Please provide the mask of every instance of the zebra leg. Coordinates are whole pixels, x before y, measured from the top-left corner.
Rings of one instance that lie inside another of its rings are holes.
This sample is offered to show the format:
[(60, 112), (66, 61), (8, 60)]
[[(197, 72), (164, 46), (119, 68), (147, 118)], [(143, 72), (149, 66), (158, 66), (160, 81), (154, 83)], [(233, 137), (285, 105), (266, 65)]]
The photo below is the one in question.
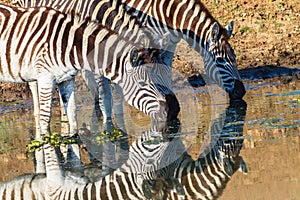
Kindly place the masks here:
[[(42, 139), (40, 125), (40, 120), (39, 122), (40, 114), (40, 109), (39, 102), (38, 89), (37, 82), (35, 81), (33, 82), (29, 82), (29, 87), (31, 91), (33, 99), (34, 109), (34, 114), (36, 130), (36, 134), (35, 139), (40, 140)], [(38, 151), (35, 151), (35, 172), (38, 173), (43, 173), (47, 172), (45, 170), (44, 151), (42, 150)]]
[[(100, 110), (102, 111), (103, 117), (103, 121), (102, 130), (111, 131), (113, 130), (115, 126), (113, 125), (112, 120), (111, 114), (112, 112), (112, 102), (111, 89), (107, 78), (95, 74), (94, 77), (98, 87), (98, 98)], [(96, 159), (92, 154), (89, 153), (90, 159), (90, 161), (94, 164), (96, 160), (99, 160), (102, 164), (102, 175), (105, 175), (110, 173), (113, 169), (110, 165), (109, 163), (113, 163), (115, 162), (113, 146), (110, 142), (103, 142), (105, 143), (101, 145), (103, 150), (98, 155)]]
[(82, 70), (82, 76), (84, 79), (89, 89), (93, 96), (95, 105), (95, 111), (97, 118), (97, 120), (92, 119), (92, 132), (97, 132), (98, 128), (99, 127), (95, 125), (95, 122), (99, 123), (100, 119), (100, 115), (101, 116), (98, 111), (98, 107), (101, 111), (102, 116), (103, 114), (103, 124), (102, 129), (105, 130), (110, 131), (114, 129), (114, 126), (112, 122), (112, 99), (111, 90), (110, 86), (108, 82), (108, 79), (103, 76), (100, 76), (91, 72), (86, 70)]
[(53, 147), (49, 144), (45, 144), (43, 147), (45, 152), (46, 171), (47, 187), (46, 194), (53, 197), (49, 199), (57, 199), (51, 195), (59, 193), (57, 191), (62, 189), (67, 183), (68, 178), (71, 181), (68, 183), (73, 183), (86, 184), (88, 183), (88, 179), (87, 177), (83, 177), (82, 174), (71, 172), (65, 171), (61, 162), (61, 156), (59, 148)]
[[(62, 100), (64, 107), (70, 126), (70, 131), (69, 136), (74, 136), (77, 131), (77, 121), (76, 108), (74, 90), (74, 86), (75, 82), (74, 78), (67, 81), (61, 82), (63, 83), (58, 84), (59, 91), (61, 100)], [(81, 160), (80, 149), (79, 145), (77, 144), (70, 144), (72, 145), (68, 145), (67, 154), (66, 156), (66, 150), (62, 150), (66, 161), (65, 167), (69, 168), (73, 171), (83, 172), (83, 168)]]
[(40, 112), (40, 118), (39, 116), (41, 133), (42, 136), (50, 133), (50, 121), (52, 113), (51, 114), (52, 108), (52, 101), (53, 93), (54, 83), (52, 79), (45, 76), (43, 76), (41, 80), (38, 80), (38, 89)]
[[(82, 76), (86, 83), (90, 91), (93, 96), (95, 105), (95, 108), (99, 107), (103, 116), (103, 124), (102, 129), (110, 131), (114, 129), (112, 128), (108, 128), (111, 127), (115, 127), (112, 125), (111, 114), (111, 109), (112, 111), (111, 104), (112, 100), (111, 99), (111, 92), (109, 84), (107, 79), (102, 76), (96, 75), (91, 72), (86, 70), (82, 70)], [(90, 161), (92, 164), (97, 165), (102, 161), (103, 157), (102, 151), (97, 154), (97, 157), (94, 156), (93, 153), (88, 152)], [(96, 125), (100, 120), (101, 119), (94, 120), (93, 116), (92, 121), (91, 132), (94, 133), (98, 131), (98, 125)]]
[(122, 137), (121, 141), (120, 141), (115, 144), (115, 148), (116, 162), (119, 166), (127, 160), (128, 158), (129, 145), (128, 144), (128, 137), (125, 124), (123, 108), (123, 98), (124, 100), (122, 88), (119, 85), (115, 84), (111, 84), (112, 88), (113, 102), (113, 108), (116, 125), (118, 126), (118, 128), (122, 130)]
[(63, 103), (64, 109), (64, 115), (66, 115), (70, 125), (70, 130), (68, 130), (69, 134), (74, 135), (77, 131), (78, 127), (77, 120), (76, 105), (74, 93), (74, 89), (75, 81), (73, 77), (72, 79), (63, 82), (59, 84), (58, 85), (61, 102)]
[(62, 163), (59, 161), (61, 161), (60, 152), (58, 148), (55, 148), (50, 145), (52, 144), (47, 143), (46, 145), (45, 143), (43, 147), (45, 154), (46, 172), (47, 182), (49, 182), (56, 185), (62, 185), (64, 180), (65, 172), (63, 169)]
[[(60, 103), (61, 119), (61, 123), (60, 121), (61, 127), (61, 132), (60, 134), (64, 136), (70, 135), (69, 134), (70, 127), (68, 118), (66, 114), (65, 107), (64, 103), (60, 94), (59, 95)], [(63, 151), (62, 152), (63, 154)]]
[(116, 123), (118, 127), (119, 128), (124, 132), (126, 132), (126, 128), (124, 119), (123, 104), (123, 98), (124, 100), (122, 88), (118, 85), (113, 83), (110, 85), (112, 86), (113, 104), (114, 115)]
[(112, 122), (112, 96), (110, 84), (109, 85), (108, 79), (103, 76), (95, 75), (95, 78), (98, 85), (99, 99), (99, 106), (102, 112), (103, 116), (103, 124), (102, 128), (103, 130), (112, 131), (114, 128), (114, 126)]
[(82, 68), (81, 73), (82, 77), (84, 80), (93, 98), (94, 102), (94, 109), (91, 121), (91, 132), (97, 132), (99, 128), (99, 122), (102, 115), (102, 111), (99, 106), (99, 100), (98, 85), (95, 79), (94, 74), (93, 72), (83, 69)]
[[(68, 117), (67, 118), (65, 106), (64, 104), (61, 96), (59, 92), (60, 105), (61, 117), (61, 123), (60, 121), (61, 127), (61, 131), (60, 135), (63, 136), (67, 136), (69, 135), (69, 131), (70, 129)], [(61, 145), (60, 150), (62, 154), (62, 158), (64, 161), (67, 157), (68, 148), (66, 146), (62, 146)]]

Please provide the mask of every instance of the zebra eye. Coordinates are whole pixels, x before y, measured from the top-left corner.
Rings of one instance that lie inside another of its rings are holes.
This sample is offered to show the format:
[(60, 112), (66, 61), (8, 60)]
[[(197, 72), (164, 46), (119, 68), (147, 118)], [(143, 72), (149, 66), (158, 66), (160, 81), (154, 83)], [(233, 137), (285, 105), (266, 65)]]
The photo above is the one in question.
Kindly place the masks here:
[(131, 51), (130, 56), (130, 61), (133, 66), (135, 66), (136, 63), (138, 59), (139, 53), (137, 48), (135, 48)]

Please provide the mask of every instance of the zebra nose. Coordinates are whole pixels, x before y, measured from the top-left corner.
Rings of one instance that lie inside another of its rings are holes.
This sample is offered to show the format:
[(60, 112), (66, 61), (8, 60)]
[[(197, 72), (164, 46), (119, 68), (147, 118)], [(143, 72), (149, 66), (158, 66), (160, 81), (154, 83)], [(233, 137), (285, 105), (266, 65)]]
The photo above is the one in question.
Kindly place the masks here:
[(174, 94), (166, 94), (165, 96), (165, 100), (159, 100), (159, 109), (154, 115), (154, 119), (157, 121), (165, 121), (169, 122), (174, 120), (178, 120), (178, 118), (177, 118), (180, 111), (180, 106), (178, 100)]
[(242, 82), (242, 81), (235, 79), (234, 82), (234, 89), (230, 92), (229, 93), (230, 100), (238, 100), (243, 98), (246, 92), (244, 85)]
[(168, 121), (178, 120), (178, 118), (177, 118), (180, 111), (180, 106), (175, 94), (171, 93), (172, 94), (166, 94), (165, 97), (168, 107), (167, 116), (167, 121), (170, 122)]

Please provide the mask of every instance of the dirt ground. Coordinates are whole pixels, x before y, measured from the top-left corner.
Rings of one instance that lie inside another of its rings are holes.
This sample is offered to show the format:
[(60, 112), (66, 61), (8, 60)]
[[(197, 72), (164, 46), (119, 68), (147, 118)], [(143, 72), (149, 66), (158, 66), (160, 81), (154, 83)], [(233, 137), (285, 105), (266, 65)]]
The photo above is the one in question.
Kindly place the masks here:
[[(239, 70), (250, 69), (260, 69), (259, 73), (264, 74), (276, 69), (278, 67), (300, 68), (300, 3), (296, 0), (263, 0), (257, 1), (235, 0), (234, 1), (220, 0), (210, 1), (206, 0), (202, 1), (209, 9), (213, 15), (222, 25), (226, 25), (232, 18), (235, 22), (234, 35), (231, 40), (231, 44), (235, 50), (237, 57), (237, 61)], [(183, 42), (179, 42), (173, 64), (174, 68), (184, 73), (188, 76), (198, 73), (199, 70), (203, 72), (202, 62), (201, 57)], [(9, 102), (27, 99), (31, 96), (25, 90), (25, 84), (20, 84), (2, 83), (0, 86), (0, 101)], [(262, 67), (267, 66), (267, 70)], [(299, 74), (296, 79), (299, 80)], [(8, 3), (8, 1), (0, 1)]]

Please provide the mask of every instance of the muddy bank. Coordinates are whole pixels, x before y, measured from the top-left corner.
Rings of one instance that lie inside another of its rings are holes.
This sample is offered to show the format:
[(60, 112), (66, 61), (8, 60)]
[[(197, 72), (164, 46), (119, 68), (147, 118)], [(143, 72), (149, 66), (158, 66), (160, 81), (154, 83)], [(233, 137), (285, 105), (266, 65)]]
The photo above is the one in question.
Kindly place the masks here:
[(0, 82), (0, 102), (9, 102), (26, 100), (32, 97), (29, 89), (28, 84), (24, 84), (8, 83), (4, 83)]

